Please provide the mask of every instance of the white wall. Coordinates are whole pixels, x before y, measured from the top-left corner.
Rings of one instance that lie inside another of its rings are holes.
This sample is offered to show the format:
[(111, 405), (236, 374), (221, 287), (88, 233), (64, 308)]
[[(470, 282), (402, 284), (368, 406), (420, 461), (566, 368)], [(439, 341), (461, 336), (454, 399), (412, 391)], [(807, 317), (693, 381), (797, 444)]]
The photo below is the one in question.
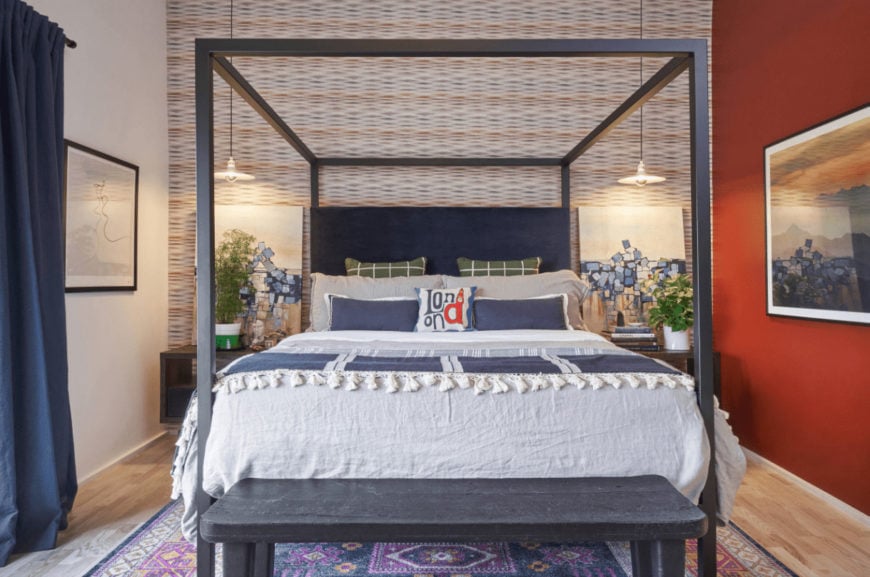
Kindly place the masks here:
[(66, 298), (70, 390), (78, 479), (83, 479), (161, 432), (158, 420), (159, 390), (159, 353), (166, 345), (168, 305), (168, 150), (166, 62), (166, 16), (164, 0), (27, 0), (36, 10), (58, 23), (79, 46), (65, 51), (65, 137), (139, 166), (138, 290), (134, 292), (68, 294)]

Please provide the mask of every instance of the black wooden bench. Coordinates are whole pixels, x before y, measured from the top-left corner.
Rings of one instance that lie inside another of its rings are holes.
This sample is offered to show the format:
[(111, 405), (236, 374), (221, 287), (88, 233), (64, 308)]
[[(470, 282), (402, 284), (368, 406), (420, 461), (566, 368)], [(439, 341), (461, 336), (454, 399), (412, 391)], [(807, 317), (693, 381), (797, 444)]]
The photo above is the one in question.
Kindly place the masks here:
[(520, 479), (327, 479), (281, 480), (246, 479), (236, 484), (203, 515), (200, 525), (201, 536), (207, 541), (224, 544), (224, 577), (273, 577), (274, 543), (356, 541), (366, 542), (493, 541), (520, 542), (630, 541), (634, 577), (684, 577), (685, 540), (705, 534), (708, 521), (703, 512), (658, 475), (622, 478)]

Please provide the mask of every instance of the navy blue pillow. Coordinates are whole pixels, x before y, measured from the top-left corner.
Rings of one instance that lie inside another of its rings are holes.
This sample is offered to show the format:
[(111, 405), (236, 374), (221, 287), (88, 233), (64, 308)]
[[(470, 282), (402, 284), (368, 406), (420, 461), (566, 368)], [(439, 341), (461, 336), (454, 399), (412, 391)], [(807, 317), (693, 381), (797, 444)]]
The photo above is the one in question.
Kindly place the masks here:
[(540, 329), (545, 330), (562, 330), (567, 328), (564, 301), (564, 296), (558, 295), (553, 297), (528, 299), (495, 299), (477, 298), (473, 304), (474, 327), (478, 330)]
[(395, 331), (413, 331), (417, 321), (419, 307), (416, 299), (386, 300), (370, 300), (354, 299), (330, 294), (331, 321), (328, 330), (332, 331), (351, 330)]

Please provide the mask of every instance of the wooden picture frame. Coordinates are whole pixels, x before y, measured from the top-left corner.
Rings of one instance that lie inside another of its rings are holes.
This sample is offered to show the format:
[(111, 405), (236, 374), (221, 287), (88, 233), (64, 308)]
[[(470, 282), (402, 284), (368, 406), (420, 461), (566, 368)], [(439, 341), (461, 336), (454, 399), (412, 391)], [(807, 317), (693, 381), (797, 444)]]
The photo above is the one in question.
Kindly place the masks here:
[(769, 315), (863, 324), (870, 324), (870, 104), (858, 108), (764, 147), (765, 175), (767, 310)]
[(133, 164), (65, 139), (64, 164), (64, 219), (66, 292), (117, 291), (135, 291), (137, 287), (138, 187), (139, 167)]

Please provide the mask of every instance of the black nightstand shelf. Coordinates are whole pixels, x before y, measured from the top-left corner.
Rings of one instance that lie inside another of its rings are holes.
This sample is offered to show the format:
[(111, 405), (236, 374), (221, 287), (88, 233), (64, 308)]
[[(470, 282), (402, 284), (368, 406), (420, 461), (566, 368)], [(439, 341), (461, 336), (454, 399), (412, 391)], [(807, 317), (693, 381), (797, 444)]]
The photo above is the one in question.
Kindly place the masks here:
[[(164, 351), (160, 353), (160, 424), (180, 424), (183, 419), (190, 397), (196, 387), (196, 358), (197, 348), (194, 344)], [(216, 351), (216, 369), (220, 370), (235, 359), (254, 352), (248, 349), (232, 351)]]

